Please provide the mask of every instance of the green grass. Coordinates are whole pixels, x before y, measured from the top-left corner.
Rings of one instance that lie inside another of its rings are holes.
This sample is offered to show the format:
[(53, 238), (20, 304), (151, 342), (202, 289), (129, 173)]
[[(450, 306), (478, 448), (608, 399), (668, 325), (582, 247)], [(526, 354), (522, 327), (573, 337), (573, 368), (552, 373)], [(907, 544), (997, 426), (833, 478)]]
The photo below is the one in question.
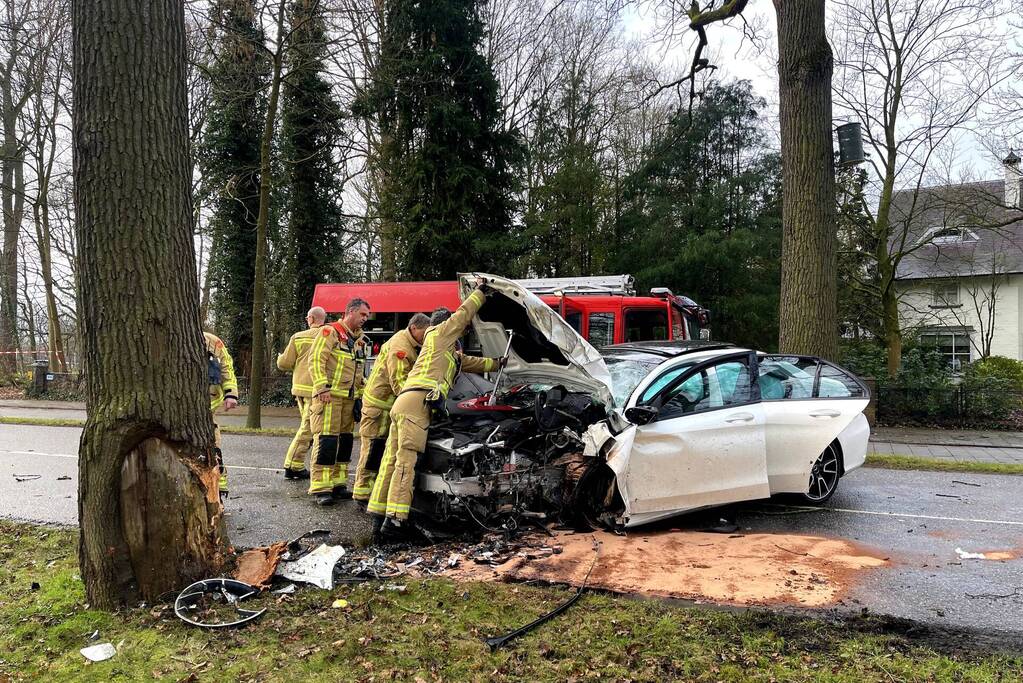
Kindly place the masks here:
[(907, 455), (893, 455), (872, 453), (867, 456), (865, 466), (901, 470), (917, 470), (951, 472), (1023, 475), (1023, 464), (1017, 464), (986, 462), (958, 461)]
[[(378, 590), (378, 583), (325, 591), (307, 588), (288, 598), (269, 596), (258, 599), (269, 611), (255, 624), (236, 630), (213, 632), (185, 626), (164, 603), (110, 614), (87, 608), (75, 558), (76, 530), (0, 522), (0, 680), (89, 680), (294, 681), (318, 675), (320, 680), (462, 680), (807, 681), (1017, 681), (1023, 678), (1023, 658), (968, 651), (960, 641), (950, 641), (947, 653), (892, 633), (892, 628), (869, 618), (836, 623), (767, 613), (706, 610), (590, 593), (564, 614), (501, 651), (490, 653), (480, 639), (510, 630), (539, 616), (570, 595), (569, 589), (453, 582), (443, 579), (409, 581), (407, 594)], [(104, 663), (88, 663), (79, 652), (96, 629), (99, 642), (113, 642), (118, 655)], [(337, 596), (349, 600), (347, 609), (329, 608)]]
[[(85, 421), (77, 419), (22, 417), (10, 417), (0, 416), (0, 424), (64, 427), (84, 427)], [(294, 435), (295, 429), (277, 427), (256, 429), (252, 428), (228, 425), (221, 425), (222, 434), (270, 436), (285, 436), (290, 437)]]

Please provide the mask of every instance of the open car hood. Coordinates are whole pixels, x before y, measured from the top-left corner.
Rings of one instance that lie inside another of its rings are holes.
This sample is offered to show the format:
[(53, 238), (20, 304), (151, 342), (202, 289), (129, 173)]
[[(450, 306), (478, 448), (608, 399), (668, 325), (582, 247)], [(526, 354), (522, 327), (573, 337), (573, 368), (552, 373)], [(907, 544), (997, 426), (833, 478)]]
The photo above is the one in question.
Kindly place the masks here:
[(513, 281), (487, 274), (459, 274), (459, 295), (463, 300), (472, 292), (474, 277), (483, 277), (492, 291), (472, 323), (485, 357), (498, 357), (504, 354), (508, 344), (507, 329), (514, 332), (505, 376), (517, 383), (560, 384), (571, 390), (588, 392), (608, 407), (612, 404), (611, 376), (601, 355), (552, 309), (535, 295)]

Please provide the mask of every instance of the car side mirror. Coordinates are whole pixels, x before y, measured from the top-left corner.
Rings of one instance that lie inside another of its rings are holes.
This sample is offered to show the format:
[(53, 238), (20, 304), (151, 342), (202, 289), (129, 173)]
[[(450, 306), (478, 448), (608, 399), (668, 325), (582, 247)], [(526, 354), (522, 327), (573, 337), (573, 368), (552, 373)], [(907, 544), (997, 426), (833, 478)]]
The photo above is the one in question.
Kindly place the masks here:
[(624, 415), (627, 420), (632, 423), (640, 426), (645, 425), (653, 421), (657, 416), (659, 411), (656, 407), (649, 405), (642, 405), (629, 408), (625, 411)]

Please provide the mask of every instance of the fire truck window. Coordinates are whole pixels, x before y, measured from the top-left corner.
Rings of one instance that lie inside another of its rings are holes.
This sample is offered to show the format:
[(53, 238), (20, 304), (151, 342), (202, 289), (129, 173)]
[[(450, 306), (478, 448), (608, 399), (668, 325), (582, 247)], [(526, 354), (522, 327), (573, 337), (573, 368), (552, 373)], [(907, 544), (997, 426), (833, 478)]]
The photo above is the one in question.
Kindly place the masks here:
[(671, 311), (672, 323), (672, 339), (687, 339), (686, 333), (685, 322), (682, 311), (672, 305)]
[(569, 325), (576, 331), (581, 333), (581, 326), (582, 312), (575, 310), (566, 310), (565, 316), (564, 318)]
[(613, 312), (603, 312), (599, 313), (590, 313), (588, 319), (589, 323), (588, 340), (594, 347), (599, 347), (609, 345), (614, 343), (614, 337), (615, 315)]
[(668, 317), (666, 309), (662, 307), (654, 309), (630, 309), (625, 312), (625, 342), (631, 342), (654, 340), (663, 340), (668, 338)]

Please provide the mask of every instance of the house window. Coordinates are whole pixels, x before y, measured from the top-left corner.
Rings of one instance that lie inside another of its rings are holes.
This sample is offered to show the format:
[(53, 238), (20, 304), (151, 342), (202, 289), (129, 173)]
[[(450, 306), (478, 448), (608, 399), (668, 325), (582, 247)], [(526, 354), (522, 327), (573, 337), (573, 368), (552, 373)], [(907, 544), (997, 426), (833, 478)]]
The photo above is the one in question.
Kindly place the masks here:
[(977, 241), (979, 236), (964, 226), (937, 226), (928, 229), (922, 238), (920, 239), (919, 244), (946, 245)]
[(943, 283), (935, 286), (932, 292), (933, 294), (932, 307), (939, 308), (943, 308), (956, 307), (960, 305), (959, 294), (959, 288), (957, 283)]
[(946, 360), (948, 367), (957, 372), (961, 370), (963, 366), (969, 363), (971, 359), (971, 350), (969, 333), (958, 331), (954, 332), (934, 332), (920, 335), (921, 343), (935, 347)]

